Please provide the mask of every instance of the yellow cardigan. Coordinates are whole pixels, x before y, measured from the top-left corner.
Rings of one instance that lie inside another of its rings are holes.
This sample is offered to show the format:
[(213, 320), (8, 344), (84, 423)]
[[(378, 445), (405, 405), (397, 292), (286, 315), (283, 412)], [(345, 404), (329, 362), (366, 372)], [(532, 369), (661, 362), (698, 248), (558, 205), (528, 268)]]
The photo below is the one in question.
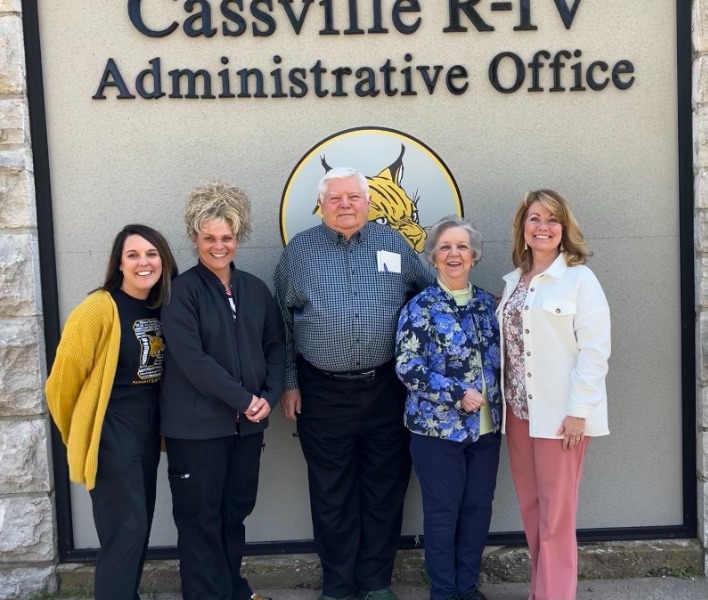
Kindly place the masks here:
[(67, 448), (70, 481), (85, 484), (88, 491), (95, 487), (101, 431), (116, 372), (120, 342), (120, 323), (117, 308), (110, 294), (105, 291), (98, 291), (91, 294), (72, 311), (65, 325), (45, 391), (49, 410)]

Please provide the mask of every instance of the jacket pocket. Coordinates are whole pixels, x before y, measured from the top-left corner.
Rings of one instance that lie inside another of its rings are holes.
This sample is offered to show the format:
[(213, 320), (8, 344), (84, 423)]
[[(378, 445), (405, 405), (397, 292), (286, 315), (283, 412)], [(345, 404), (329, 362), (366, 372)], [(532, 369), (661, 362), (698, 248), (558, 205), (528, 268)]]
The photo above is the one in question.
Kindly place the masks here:
[(544, 299), (542, 305), (543, 310), (558, 316), (567, 316), (576, 314), (577, 310), (576, 303), (568, 300), (556, 299)]

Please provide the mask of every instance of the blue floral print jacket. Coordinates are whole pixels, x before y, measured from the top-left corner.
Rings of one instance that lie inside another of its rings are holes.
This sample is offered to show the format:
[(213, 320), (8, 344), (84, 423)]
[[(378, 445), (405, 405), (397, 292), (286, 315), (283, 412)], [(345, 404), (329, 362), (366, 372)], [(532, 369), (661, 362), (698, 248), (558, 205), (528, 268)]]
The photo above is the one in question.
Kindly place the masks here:
[(496, 303), (492, 295), (474, 285), (468, 306), (458, 307), (452, 297), (438, 285), (432, 285), (416, 296), (403, 308), (399, 318), (396, 339), (396, 373), (408, 390), (404, 420), (406, 427), (413, 432), (455, 441), (478, 440), (480, 433), (480, 412), (467, 413), (456, 410), (455, 403), (461, 400), (467, 388), (472, 387), (481, 393), (483, 385), (482, 370), (495, 433), (500, 430), (501, 423), (499, 326), (495, 314)]

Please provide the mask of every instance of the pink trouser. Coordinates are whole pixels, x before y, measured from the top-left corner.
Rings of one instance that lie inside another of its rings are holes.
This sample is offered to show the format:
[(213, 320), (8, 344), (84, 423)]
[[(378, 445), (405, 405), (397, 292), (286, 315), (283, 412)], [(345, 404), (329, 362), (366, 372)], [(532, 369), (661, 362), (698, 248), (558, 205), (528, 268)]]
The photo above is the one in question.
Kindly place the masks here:
[(562, 449), (562, 440), (529, 437), (529, 422), (518, 419), (509, 407), (506, 412), (506, 432), (513, 478), (532, 563), (532, 574), (529, 598), (535, 600), (575, 600), (577, 584), (577, 557), (576, 518), (578, 494), (586, 451), (590, 440), (586, 437), (573, 449)]

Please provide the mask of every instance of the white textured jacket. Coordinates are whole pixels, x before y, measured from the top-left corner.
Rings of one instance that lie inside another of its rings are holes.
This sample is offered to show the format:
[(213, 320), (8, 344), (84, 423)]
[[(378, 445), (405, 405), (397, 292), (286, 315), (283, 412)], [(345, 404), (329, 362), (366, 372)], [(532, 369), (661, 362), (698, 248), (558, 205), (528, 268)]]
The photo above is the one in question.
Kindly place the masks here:
[[(531, 437), (560, 439), (556, 432), (567, 415), (586, 419), (586, 436), (600, 436), (609, 434), (605, 380), (611, 348), (609, 307), (601, 285), (591, 270), (584, 265), (568, 267), (563, 253), (545, 271), (534, 277), (530, 283), (523, 312), (523, 332), (526, 378), (526, 389), (529, 411), (529, 429)], [(515, 289), (521, 276), (521, 269), (504, 276), (506, 284), (497, 312), (501, 331), (501, 356), (502, 382), (504, 382), (505, 352), (502, 318), (504, 306)]]

